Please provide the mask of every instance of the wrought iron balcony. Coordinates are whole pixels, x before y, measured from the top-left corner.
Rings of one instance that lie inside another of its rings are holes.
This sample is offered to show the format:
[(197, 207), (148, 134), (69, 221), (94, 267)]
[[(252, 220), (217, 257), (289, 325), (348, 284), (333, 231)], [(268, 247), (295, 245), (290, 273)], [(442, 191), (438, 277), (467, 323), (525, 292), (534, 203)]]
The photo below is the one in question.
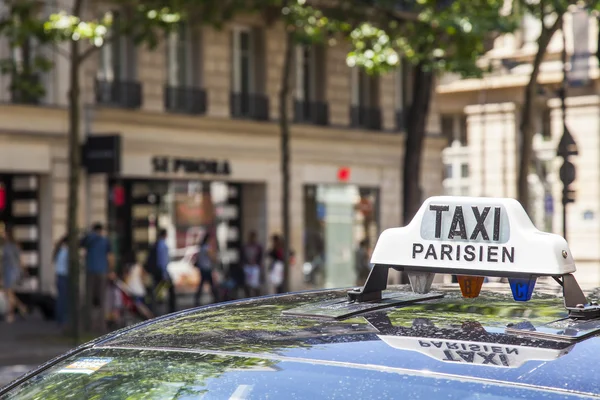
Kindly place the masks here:
[(98, 104), (116, 107), (135, 109), (141, 107), (142, 99), (142, 88), (140, 82), (128, 81), (118, 81), (96, 80), (96, 100)]
[(258, 94), (236, 93), (230, 93), (230, 110), (232, 118), (244, 118), (264, 121), (269, 120), (269, 100), (266, 95)]
[(39, 75), (35, 74), (21, 74), (23, 75), (13, 77), (13, 82), (10, 89), (11, 93), (11, 102), (15, 104), (22, 104), (35, 105), (40, 104), (43, 96), (43, 89), (41, 85), (41, 81)]
[(207, 107), (207, 98), (206, 91), (200, 88), (188, 87), (176, 87), (166, 86), (164, 95), (165, 109), (170, 112), (190, 114), (197, 115), (206, 113)]
[(299, 123), (308, 123), (325, 126), (329, 124), (329, 115), (328, 104), (324, 102), (313, 102), (301, 100), (296, 100), (294, 103), (294, 122)]
[(378, 108), (373, 108), (352, 106), (350, 112), (351, 126), (355, 128), (360, 128), (374, 130), (381, 130), (381, 110)]

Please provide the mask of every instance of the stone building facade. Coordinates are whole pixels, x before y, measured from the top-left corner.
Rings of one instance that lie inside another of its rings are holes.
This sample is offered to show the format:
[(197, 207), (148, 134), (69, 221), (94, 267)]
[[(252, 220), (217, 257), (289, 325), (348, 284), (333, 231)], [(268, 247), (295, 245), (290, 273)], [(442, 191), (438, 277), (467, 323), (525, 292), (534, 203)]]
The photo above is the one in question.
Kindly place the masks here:
[[(86, 62), (81, 73), (84, 142), (100, 143), (121, 161), (119, 167), (103, 174), (82, 169), (80, 224), (84, 230), (97, 221), (105, 223), (120, 258), (130, 251), (142, 259), (159, 226), (168, 228), (175, 269), (189, 261), (190, 250), (205, 230), (214, 230), (225, 267), (240, 262), (240, 248), (251, 231), (257, 231), (260, 241), (268, 247), (270, 235), (281, 232), (282, 186), (280, 172), (280, 140), (278, 122), (278, 98), (283, 62), (282, 27), (277, 24), (266, 26), (255, 17), (240, 17), (220, 30), (184, 27), (161, 42), (156, 49), (135, 48), (126, 37), (106, 46)], [(404, 136), (398, 122), (407, 97), (402, 71), (373, 79), (345, 66), (346, 44), (340, 41), (323, 46), (296, 49), (292, 79), (294, 90), (291, 108), (291, 246), (296, 252), (291, 288), (354, 284), (354, 250), (360, 240), (367, 239), (372, 246), (380, 230), (401, 224), (401, 172)], [(18, 181), (10, 187), (22, 187), (27, 193), (25, 201), (11, 193), (13, 205), (2, 215), (5, 222), (13, 225), (25, 220), (19, 238), (35, 242), (31, 264), (43, 292), (53, 290), (52, 245), (65, 233), (67, 196), (67, 115), (68, 61), (54, 53), (55, 68), (41, 78), (48, 92), (37, 104), (17, 104), (9, 89), (0, 91), (0, 178)], [(425, 197), (442, 193), (442, 140), (434, 106), (429, 125), (422, 172)], [(302, 265), (307, 261), (316, 264), (318, 259), (325, 259), (321, 278), (307, 284), (303, 278)], [(1, 77), (0, 85), (8, 87), (9, 77)], [(9, 56), (5, 40), (0, 51)]]

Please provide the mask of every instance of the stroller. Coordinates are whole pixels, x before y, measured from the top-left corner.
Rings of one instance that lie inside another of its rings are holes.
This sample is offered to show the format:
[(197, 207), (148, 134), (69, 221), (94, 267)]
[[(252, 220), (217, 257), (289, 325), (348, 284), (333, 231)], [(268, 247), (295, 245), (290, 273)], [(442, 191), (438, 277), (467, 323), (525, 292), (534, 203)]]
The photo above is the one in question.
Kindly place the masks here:
[(149, 308), (141, 300), (137, 299), (131, 294), (131, 290), (127, 284), (121, 280), (117, 279), (111, 282), (111, 293), (113, 306), (111, 312), (111, 316), (110, 321), (114, 324), (114, 328), (119, 328), (127, 326), (150, 319), (155, 317)]

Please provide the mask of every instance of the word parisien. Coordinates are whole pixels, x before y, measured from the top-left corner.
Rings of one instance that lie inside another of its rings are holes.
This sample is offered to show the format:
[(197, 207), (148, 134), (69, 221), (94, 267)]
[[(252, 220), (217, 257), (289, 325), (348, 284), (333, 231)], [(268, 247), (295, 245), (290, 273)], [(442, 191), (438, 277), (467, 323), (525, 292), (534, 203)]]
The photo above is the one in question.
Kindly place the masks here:
[[(439, 260), (477, 262), (491, 262), (514, 263), (514, 247), (483, 244), (442, 244), (432, 243), (426, 248), (422, 243), (413, 243), (412, 258), (417, 258)], [(492, 207), (484, 207), (481, 213), (477, 207), (471, 207), (476, 224), (469, 236), (467, 232), (462, 207), (456, 206), (448, 234), (447, 239), (477, 240), (479, 236), (486, 241), (490, 241), (490, 237), (484, 224)], [(442, 235), (442, 217), (444, 212), (449, 211), (449, 205), (430, 205), (429, 210), (436, 212), (435, 231), (435, 238), (443, 240)], [(494, 207), (492, 241), (498, 241), (500, 237), (500, 207)]]

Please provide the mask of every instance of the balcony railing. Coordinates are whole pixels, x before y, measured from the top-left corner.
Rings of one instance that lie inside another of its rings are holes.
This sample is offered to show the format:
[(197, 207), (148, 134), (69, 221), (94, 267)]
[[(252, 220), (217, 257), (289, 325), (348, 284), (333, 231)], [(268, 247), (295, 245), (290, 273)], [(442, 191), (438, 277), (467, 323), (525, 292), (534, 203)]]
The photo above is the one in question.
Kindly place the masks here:
[(28, 74), (13, 77), (13, 85), (11, 88), (11, 102), (15, 104), (22, 104), (35, 105), (40, 104), (43, 94), (43, 90), (41, 86), (40, 77), (36, 74)]
[(234, 118), (244, 118), (265, 121), (269, 119), (269, 103), (267, 95), (258, 94), (236, 93), (230, 93), (230, 104), (231, 116)]
[(294, 122), (299, 123), (309, 123), (317, 125), (329, 125), (329, 115), (328, 104), (324, 102), (313, 102), (301, 100), (296, 100), (294, 104)]
[(142, 88), (140, 82), (128, 81), (118, 81), (96, 80), (96, 100), (98, 104), (117, 107), (133, 109), (140, 108), (142, 101)]
[(381, 130), (381, 110), (378, 108), (372, 108), (352, 106), (350, 112), (351, 126), (355, 128), (360, 128), (374, 130)]
[(182, 113), (196, 115), (202, 114), (206, 113), (207, 107), (207, 100), (206, 91), (202, 89), (190, 87), (175, 87), (165, 86), (165, 109), (170, 112)]

